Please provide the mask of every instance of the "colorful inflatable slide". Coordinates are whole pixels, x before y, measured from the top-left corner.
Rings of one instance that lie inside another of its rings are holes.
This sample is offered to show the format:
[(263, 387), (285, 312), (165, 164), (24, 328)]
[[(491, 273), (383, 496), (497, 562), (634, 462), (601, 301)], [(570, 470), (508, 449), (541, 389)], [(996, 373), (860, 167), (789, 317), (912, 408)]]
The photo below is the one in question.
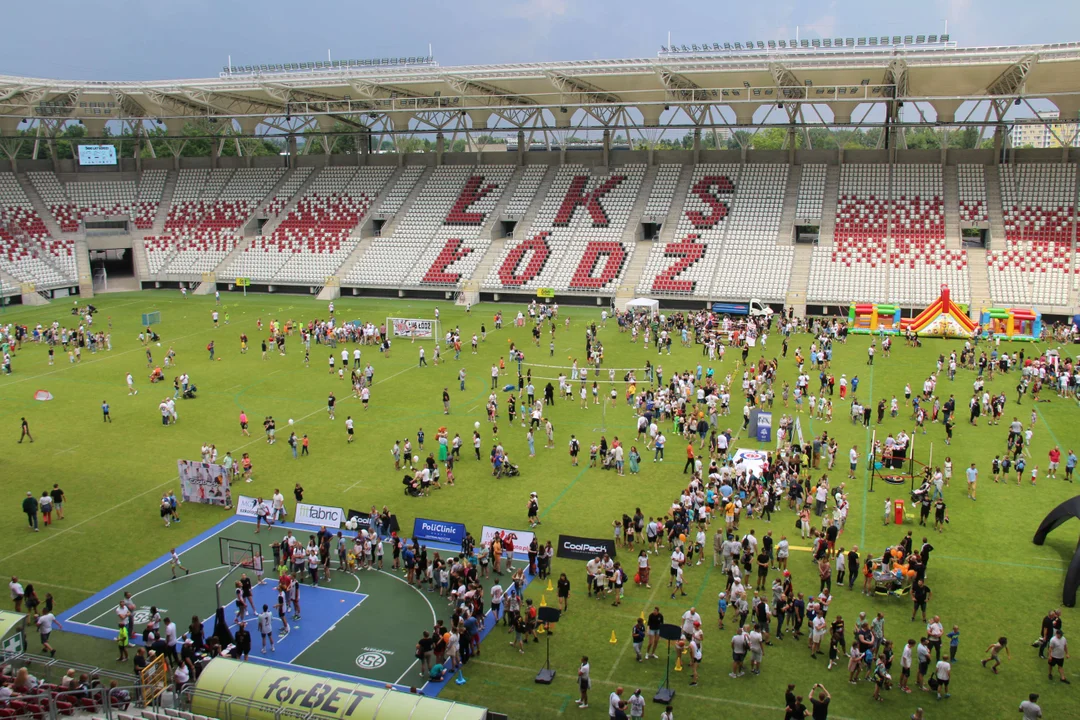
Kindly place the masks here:
[(921, 336), (942, 337), (973, 337), (977, 326), (951, 298), (948, 286), (942, 284), (940, 297), (914, 318), (901, 320), (899, 329), (904, 332), (913, 331)]

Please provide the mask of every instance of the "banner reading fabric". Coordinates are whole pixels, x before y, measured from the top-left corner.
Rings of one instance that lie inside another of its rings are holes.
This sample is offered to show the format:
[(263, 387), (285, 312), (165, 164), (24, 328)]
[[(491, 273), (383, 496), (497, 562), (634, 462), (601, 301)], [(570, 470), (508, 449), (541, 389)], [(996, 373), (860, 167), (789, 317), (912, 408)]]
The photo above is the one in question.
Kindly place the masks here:
[(616, 546), (613, 540), (599, 539), (565, 535), (559, 535), (556, 553), (558, 557), (586, 561), (590, 560), (605, 553), (613, 559), (616, 555)]
[(224, 466), (196, 461), (178, 460), (178, 471), (181, 483), (181, 494), (184, 502), (218, 505), (224, 507), (231, 503), (229, 475)]
[(482, 528), (481, 544), (491, 542), (497, 535), (503, 543), (504, 550), (513, 546), (513, 551), (521, 554), (525, 554), (534, 537), (533, 532), (513, 530), (484, 525)]
[(420, 518), (416, 518), (414, 522), (413, 537), (419, 540), (444, 543), (455, 547), (460, 546), (466, 535), (466, 527), (463, 523), (446, 522)]
[(344, 510), (339, 507), (322, 506), (305, 503), (297, 503), (294, 519), (297, 523), (308, 525), (340, 528), (346, 519)]
[[(256, 498), (241, 495), (235, 503), (236, 511), (236, 515), (254, 518), (258, 516), (257, 508), (258, 503)], [(263, 498), (261, 505), (267, 510), (263, 517), (272, 517), (273, 511), (272, 501)]]
[(387, 324), (392, 330), (394, 337), (412, 338), (419, 339), (432, 339), (435, 335), (435, 320), (429, 319), (401, 318), (387, 317)]

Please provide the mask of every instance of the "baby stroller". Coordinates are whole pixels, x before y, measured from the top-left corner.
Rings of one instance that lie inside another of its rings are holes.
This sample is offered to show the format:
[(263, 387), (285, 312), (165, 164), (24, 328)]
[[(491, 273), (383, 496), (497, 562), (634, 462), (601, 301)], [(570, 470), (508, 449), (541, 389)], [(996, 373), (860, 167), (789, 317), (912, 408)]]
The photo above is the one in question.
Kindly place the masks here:
[(196, 399), (197, 387), (195, 384), (190, 384), (187, 389), (183, 393), (183, 399)]
[(402, 480), (402, 484), (404, 485), (404, 494), (413, 497), (421, 497), (422, 492), (418, 484), (411, 475), (405, 475)]
[(928, 481), (924, 481), (919, 488), (911, 492), (911, 501), (916, 504), (921, 503), (923, 499), (929, 495), (931, 491), (931, 486)]
[(518, 466), (508, 461), (502, 463), (498, 477), (516, 477), (520, 476), (520, 471)]

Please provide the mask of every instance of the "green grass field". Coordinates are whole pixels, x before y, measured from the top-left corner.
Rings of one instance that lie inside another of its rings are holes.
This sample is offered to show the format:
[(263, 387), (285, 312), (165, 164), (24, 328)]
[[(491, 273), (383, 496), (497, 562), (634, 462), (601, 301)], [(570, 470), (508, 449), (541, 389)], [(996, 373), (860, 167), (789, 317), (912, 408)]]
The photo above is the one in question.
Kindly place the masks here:
[[(509, 339), (530, 348), (529, 328), (492, 331), (495, 305), (478, 305), (471, 314), (440, 302), (443, 328), (459, 323), (466, 339), (485, 321), (490, 333), (477, 356), (464, 349), (461, 361), (469, 376), (466, 392), (457, 391), (458, 364), (444, 351), (445, 365), (417, 369), (417, 346), (397, 340), (390, 359), (364, 347), (377, 373), (370, 409), (364, 412), (345, 384), (326, 372), (326, 350), (313, 346), (311, 367), (305, 369), (300, 342), (292, 337), (287, 357), (260, 358), (256, 320), (304, 320), (326, 315), (325, 304), (303, 296), (224, 296), (232, 324), (212, 329), (213, 299), (162, 291), (95, 297), (100, 325), (111, 319), (113, 350), (48, 367), (45, 346), (26, 345), (14, 359), (14, 374), (0, 377), (0, 481), (0, 520), (5, 528), (0, 570), (55, 596), (59, 610), (71, 606), (228, 516), (220, 508), (184, 506), (182, 523), (164, 528), (156, 512), (161, 492), (176, 487), (176, 459), (197, 459), (201, 443), (253, 456), (255, 482), (234, 492), (268, 495), (302, 481), (308, 502), (358, 508), (388, 504), (407, 533), (415, 516), (464, 522), (477, 537), (482, 523), (524, 529), (527, 493), (537, 491), (541, 500), (540, 540), (556, 540), (559, 533), (610, 538), (612, 520), (641, 506), (646, 515), (661, 514), (684, 485), (681, 442), (672, 437), (663, 465), (645, 461), (637, 478), (571, 466), (565, 447), (572, 432), (586, 445), (600, 433), (632, 438), (636, 421), (623, 401), (605, 411), (559, 402), (550, 412), (556, 431), (556, 450), (544, 450), (540, 434), (535, 459), (528, 458), (524, 428), (500, 427), (502, 441), (523, 470), (520, 478), (495, 481), (487, 464), (465, 459), (457, 465), (458, 484), (421, 499), (405, 498), (389, 452), (394, 440), (446, 425), (467, 439), (478, 420), (486, 440), (491, 435), (484, 417), (490, 365), (506, 354)], [(843, 667), (826, 673), (824, 660), (811, 660), (804, 642), (786, 639), (767, 649), (762, 675), (730, 680), (730, 632), (715, 629), (715, 602), (724, 578), (706, 565), (689, 568), (685, 601), (670, 600), (663, 581), (648, 590), (629, 586), (621, 608), (585, 598), (583, 563), (556, 559), (554, 573), (566, 572), (574, 585), (569, 610), (551, 642), (552, 664), (560, 673), (551, 687), (532, 684), (543, 659), (541, 644), (520, 655), (496, 631), (467, 670), (468, 685), (449, 685), (443, 696), (504, 711), (514, 718), (545, 718), (566, 713), (605, 718), (605, 695), (617, 685), (651, 696), (663, 677), (663, 662), (635, 663), (629, 630), (638, 614), (658, 604), (670, 621), (693, 603), (707, 620), (701, 683), (690, 689), (687, 671), (673, 676), (677, 718), (713, 717), (728, 712), (747, 719), (782, 717), (784, 686), (793, 681), (803, 695), (818, 681), (833, 693), (832, 718), (906, 718), (921, 704), (930, 718), (1010, 718), (1030, 691), (1039, 692), (1046, 717), (1078, 717), (1073, 689), (1046, 678), (1046, 667), (1029, 646), (1047, 609), (1060, 606), (1063, 575), (1075, 548), (1075, 525), (1065, 525), (1039, 548), (1030, 539), (1046, 511), (1076, 493), (1072, 485), (1043, 478), (1037, 487), (992, 484), (989, 461), (1005, 447), (1006, 427), (968, 427), (963, 417), (949, 449), (940, 425), (917, 437), (916, 455), (924, 461), (932, 441), (935, 464), (951, 454), (957, 474), (972, 460), (982, 470), (978, 502), (966, 501), (959, 477), (945, 493), (952, 524), (930, 539), (936, 547), (927, 578), (934, 595), (929, 609), (963, 634), (949, 699), (938, 703), (931, 694), (890, 692), (882, 705), (872, 701), (870, 684), (848, 685)], [(860, 376), (859, 398), (872, 401), (901, 394), (906, 381), (918, 390), (939, 355), (962, 343), (930, 340), (918, 351), (895, 344), (893, 356), (866, 367), (866, 337), (835, 346), (833, 372)], [(157, 360), (171, 344), (201, 393), (195, 401), (178, 401), (179, 424), (162, 428), (157, 404), (172, 388), (147, 383), (144, 352), (137, 339), (141, 313), (160, 309), (162, 348), (153, 348)], [(882, 526), (882, 506), (891, 488), (881, 483), (869, 494), (865, 472), (847, 485), (852, 510), (840, 544), (879, 551), (913, 527)], [(922, 632), (906, 599), (871, 598), (839, 589), (829, 615), (886, 614), (886, 636), (900, 646)], [(1066, 450), (1078, 441), (1076, 404), (1044, 391), (1031, 455), (1042, 468), (1054, 443)], [(27, 489), (38, 494), (55, 481), (67, 492), (66, 519), (39, 533), (28, 532), (20, 504)], [(545, 347), (527, 352), (529, 362), (569, 365), (568, 356), (583, 357), (585, 321), (599, 321), (599, 308), (563, 308), (573, 326), (558, 333), (554, 360)], [(432, 317), (434, 302), (340, 299), (337, 317), (382, 322), (386, 316)], [(601, 332), (608, 367), (640, 367), (654, 356), (610, 324)], [(108, 666), (115, 659), (109, 643), (59, 632), (52, 639), (61, 657)], [(294, 460), (285, 441), (268, 447), (259, 423), (269, 413), (278, 419), (280, 440), (288, 417), (311, 438), (311, 457)], [(836, 419), (828, 427), (844, 451), (854, 443), (865, 453), (870, 434), (847, 421), (847, 404), (836, 400)], [(0, 323), (71, 322), (65, 303), (49, 307), (7, 309)], [(593, 703), (582, 713), (574, 706), (576, 662), (589, 654), (594, 678)], [(996, 677), (977, 663), (988, 643), (1007, 634), (1013, 655)], [(805, 553), (793, 552), (791, 565), (797, 592), (817, 591), (816, 572)], [(769, 529), (800, 544), (792, 515), (785, 509), (771, 523), (743, 522), (760, 536)], [(668, 373), (696, 367), (701, 351), (677, 347), (660, 361)], [(1015, 406), (1015, 374), (989, 385), (1007, 390), (1006, 416), (1027, 421), (1032, 403)], [(961, 408), (970, 396), (972, 374), (961, 371), (954, 386)], [(330, 390), (341, 398), (336, 422), (329, 421), (323, 406)], [(252, 438), (241, 437), (236, 418), (242, 408), (252, 420)], [(360, 442), (346, 446), (345, 415), (355, 418)], [(28, 419), (35, 442), (16, 445), (22, 416)], [(913, 425), (903, 413), (880, 426), (888, 432)], [(790, 354), (781, 364), (780, 380), (793, 381), (796, 369)], [(129, 398), (123, 379), (128, 370), (136, 376), (139, 395)], [(454, 413), (442, 414), (442, 387), (450, 387)], [(239, 332), (252, 338), (252, 352), (239, 354)], [(214, 338), (220, 362), (209, 362), (204, 347)], [(101, 401), (111, 404), (114, 423), (102, 424)], [(1066, 608), (1064, 623), (1067, 637), (1079, 614)], [(716, 370), (720, 377), (734, 369), (733, 352)], [(802, 419), (806, 434), (821, 433), (821, 423)], [(38, 388), (55, 395), (50, 403), (33, 400)], [(811, 337), (802, 334), (790, 344), (808, 349)], [(545, 584), (536, 582), (527, 593), (539, 600)], [(664, 557), (653, 560), (654, 575), (666, 566)], [(520, 308), (502, 306), (508, 318)], [(954, 390), (943, 377), (938, 389)], [(744, 439), (733, 446), (758, 448)], [(651, 702), (646, 717), (659, 716)]]

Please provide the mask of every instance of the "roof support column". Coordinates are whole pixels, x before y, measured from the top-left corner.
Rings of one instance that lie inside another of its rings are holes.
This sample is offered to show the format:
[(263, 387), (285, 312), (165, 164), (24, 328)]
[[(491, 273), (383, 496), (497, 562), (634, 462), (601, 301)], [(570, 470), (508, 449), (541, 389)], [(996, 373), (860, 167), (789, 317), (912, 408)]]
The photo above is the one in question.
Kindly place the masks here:
[(693, 159), (694, 164), (698, 164), (700, 159), (701, 143), (701, 131), (700, 127), (695, 127), (693, 131), (693, 139), (692, 143)]
[(0, 117), (0, 149), (7, 158), (13, 173), (17, 173), (17, 155), (21, 148), (24, 141), (18, 134), (17, 128), (20, 122), (16, 117)]
[(604, 128), (602, 135), (602, 164), (605, 168), (609, 166), (611, 139), (611, 134), (610, 129)]
[(436, 165), (440, 167), (443, 163), (443, 158), (445, 150), (445, 135), (440, 131), (436, 136), (436, 142), (435, 146), (436, 152)]

